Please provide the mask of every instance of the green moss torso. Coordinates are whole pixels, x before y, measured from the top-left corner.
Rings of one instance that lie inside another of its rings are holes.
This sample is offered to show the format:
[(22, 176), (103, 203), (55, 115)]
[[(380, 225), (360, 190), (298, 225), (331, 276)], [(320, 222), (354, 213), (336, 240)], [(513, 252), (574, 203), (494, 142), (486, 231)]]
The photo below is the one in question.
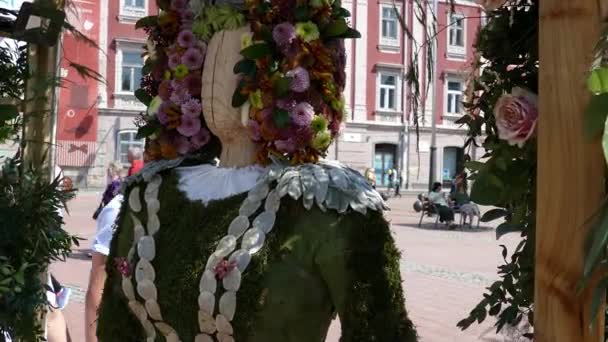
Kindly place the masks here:
[[(235, 341), (243, 342), (323, 342), (332, 319), (338, 312), (342, 323), (342, 342), (375, 341), (383, 342), (416, 341), (415, 330), (405, 311), (399, 271), (399, 254), (391, 237), (388, 225), (381, 213), (373, 212), (365, 216), (354, 212), (341, 215), (331, 211), (323, 212), (316, 208), (308, 211), (298, 202), (284, 198), (274, 228), (268, 235), (262, 250), (255, 255), (243, 276), (241, 288), (237, 293), (237, 310), (233, 323)], [(193, 341), (199, 331), (197, 317), (198, 307), (199, 281), (208, 257), (214, 250), (217, 242), (226, 234), (228, 225), (237, 215), (245, 194), (211, 202), (206, 205), (188, 200), (177, 188), (177, 176), (171, 171), (164, 174), (159, 196), (161, 207), (159, 214), (161, 227), (156, 236), (156, 257), (152, 263), (155, 268), (159, 302), (165, 321), (175, 328), (183, 342)], [(113, 265), (113, 258), (126, 255), (132, 243), (132, 223), (124, 205), (108, 262), (108, 277), (100, 310), (98, 333), (101, 342), (125, 341), (145, 341), (143, 330), (134, 316), (130, 312), (121, 289), (121, 276)], [(144, 210), (137, 216), (145, 224), (147, 215)], [(159, 333), (156, 341), (165, 341)]]

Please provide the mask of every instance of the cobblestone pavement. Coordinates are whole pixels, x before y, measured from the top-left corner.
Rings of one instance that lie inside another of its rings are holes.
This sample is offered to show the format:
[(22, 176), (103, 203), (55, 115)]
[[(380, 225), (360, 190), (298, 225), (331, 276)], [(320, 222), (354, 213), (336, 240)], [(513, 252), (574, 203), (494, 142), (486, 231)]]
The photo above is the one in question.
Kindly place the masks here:
[[(412, 211), (413, 196), (388, 200), (392, 210), (386, 214), (391, 222), (396, 242), (402, 253), (401, 268), (406, 296), (406, 305), (410, 316), (416, 325), (422, 342), (463, 342), (478, 341), (493, 342), (518, 340), (512, 337), (496, 336), (492, 328), (493, 322), (488, 319), (480, 325), (475, 325), (463, 332), (456, 327), (456, 323), (465, 316), (479, 302), (486, 287), (498, 278), (495, 273), (497, 265), (503, 262), (498, 245), (503, 244), (512, 249), (518, 242), (517, 234), (510, 234), (496, 241), (493, 227), (482, 224), (480, 228), (458, 228), (451, 232), (441, 225), (434, 228), (434, 219), (425, 218), (422, 227), (418, 227), (419, 215)], [(84, 297), (90, 269), (90, 260), (87, 255), (95, 228), (91, 216), (98, 201), (99, 193), (83, 192), (69, 204), (69, 214), (66, 218), (68, 231), (85, 239), (66, 262), (55, 263), (50, 270), (60, 281), (73, 289), (71, 302), (64, 311), (74, 342), (84, 341)], [(339, 322), (334, 322), (326, 342), (338, 342), (340, 334)]]

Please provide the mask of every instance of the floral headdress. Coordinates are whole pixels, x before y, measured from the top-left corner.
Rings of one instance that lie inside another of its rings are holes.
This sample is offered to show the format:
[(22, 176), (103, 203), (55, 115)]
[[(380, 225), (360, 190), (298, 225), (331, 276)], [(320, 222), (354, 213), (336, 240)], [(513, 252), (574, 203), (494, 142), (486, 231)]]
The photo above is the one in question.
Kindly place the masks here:
[(150, 16), (139, 20), (135, 27), (145, 29), (149, 36), (146, 52), (147, 57), (140, 89), (136, 91), (136, 97), (148, 107), (146, 112), (138, 120), (139, 136), (147, 138), (145, 153), (148, 160), (171, 159), (200, 152), (207, 148), (213, 138), (206, 125), (202, 114), (201, 93), (201, 75), (207, 46), (206, 42), (215, 30), (240, 26), (244, 20), (244, 15), (223, 6), (203, 9), (200, 13), (193, 13), (188, 0), (175, 0), (169, 1), (159, 0), (157, 2), (162, 11), (158, 16)]
[(287, 160), (294, 164), (317, 161), (326, 151), (333, 139), (339, 134), (344, 117), (344, 100), (342, 94), (345, 82), (345, 69), (346, 58), (342, 38), (360, 38), (359, 33), (349, 27), (346, 20), (351, 14), (341, 6), (339, 1), (327, 0), (248, 0), (247, 5), (253, 33), (242, 36), (241, 54), (244, 58), (233, 69), (243, 76), (233, 96), (233, 107), (249, 106), (249, 126), (253, 139), (259, 146), (258, 161), (264, 164), (268, 163), (271, 157)]

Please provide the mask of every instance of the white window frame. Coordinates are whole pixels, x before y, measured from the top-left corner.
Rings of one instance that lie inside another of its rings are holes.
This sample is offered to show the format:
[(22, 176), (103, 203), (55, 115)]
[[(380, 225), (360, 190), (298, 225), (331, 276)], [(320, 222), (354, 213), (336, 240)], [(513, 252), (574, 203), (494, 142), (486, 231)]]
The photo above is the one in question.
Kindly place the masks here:
[[(465, 100), (465, 96), (466, 86), (464, 78), (460, 76), (456, 75), (450, 75), (445, 77), (444, 86), (444, 116), (451, 117), (460, 117), (464, 114), (463, 107), (463, 103)], [(455, 91), (447, 89), (449, 82), (456, 82), (461, 84), (462, 88), (460, 95), (460, 112), (456, 113), (452, 113), (448, 112), (448, 107), (450, 94), (455, 94)]]
[[(143, 52), (142, 45), (146, 43), (142, 42), (136, 42), (116, 41), (116, 47), (115, 70), (115, 86), (114, 93), (120, 95), (133, 95), (134, 91), (127, 91), (122, 90), (122, 79), (123, 57), (123, 52), (136, 53), (140, 54)], [(143, 69), (144, 61), (142, 57), (142, 67)], [(134, 88), (134, 90), (138, 88), (137, 83)]]
[(402, 8), (400, 4), (384, 3), (380, 3), (379, 10), (379, 45), (380, 49), (391, 50), (398, 50), (401, 45), (401, 29), (399, 19), (395, 17), (396, 23), (396, 33), (397, 37), (395, 39), (391, 38), (384, 37), (382, 33), (383, 23), (383, 15), (384, 9), (395, 9), (400, 15), (402, 12)]
[[(458, 59), (464, 59), (466, 55), (467, 37), (467, 21), (464, 15), (459, 13), (448, 12), (447, 23), (448, 27), (446, 31), (447, 53), (449, 58)], [(463, 46), (452, 45), (450, 39), (450, 35), (453, 30), (457, 29), (452, 23), (454, 22), (453, 18), (461, 19), (462, 24), (462, 28)]]
[[(402, 113), (402, 100), (401, 96), (402, 92), (402, 76), (400, 70), (380, 69), (377, 70), (376, 85), (376, 111), (379, 113), (388, 113), (386, 114), (395, 113)], [(395, 107), (394, 109), (388, 108), (384, 108), (380, 107), (381, 91), (381, 81), (382, 75), (390, 76), (394, 76), (396, 81), (395, 88), (395, 97), (394, 101)]]
[[(115, 161), (119, 161), (123, 166), (130, 166), (130, 165), (127, 160), (126, 162), (122, 160), (121, 151), (121, 134), (127, 134), (125, 133), (133, 134), (137, 135), (137, 130), (135, 129), (125, 129), (121, 130), (116, 131), (116, 148)], [(144, 139), (140, 139), (141, 144), (139, 147), (141, 148), (142, 152), (143, 153), (145, 145), (145, 141)], [(137, 142), (137, 139), (130, 141), (130, 146), (132, 146), (133, 142)]]
[(134, 0), (119, 0), (119, 22), (124, 23), (135, 23), (139, 19), (143, 17), (147, 16), (149, 9), (149, 2), (152, 0), (144, 0), (144, 7), (142, 8), (131, 6), (126, 6), (126, 1), (136, 1)]

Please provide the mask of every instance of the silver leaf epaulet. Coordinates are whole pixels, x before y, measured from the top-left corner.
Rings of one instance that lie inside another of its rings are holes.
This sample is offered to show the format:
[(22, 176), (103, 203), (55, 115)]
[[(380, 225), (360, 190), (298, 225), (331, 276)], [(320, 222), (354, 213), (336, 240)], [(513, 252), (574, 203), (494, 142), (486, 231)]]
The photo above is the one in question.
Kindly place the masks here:
[(346, 212), (349, 208), (359, 213), (366, 214), (368, 209), (375, 211), (389, 210), (386, 204), (378, 192), (373, 189), (358, 172), (340, 163), (331, 161), (323, 161), (316, 164), (308, 164), (293, 166), (274, 165), (270, 167), (263, 179), (268, 182), (277, 181), (276, 188), (280, 196), (288, 196), (295, 200), (302, 200), (305, 208), (310, 210), (315, 203), (322, 210), (332, 209), (340, 213)]

